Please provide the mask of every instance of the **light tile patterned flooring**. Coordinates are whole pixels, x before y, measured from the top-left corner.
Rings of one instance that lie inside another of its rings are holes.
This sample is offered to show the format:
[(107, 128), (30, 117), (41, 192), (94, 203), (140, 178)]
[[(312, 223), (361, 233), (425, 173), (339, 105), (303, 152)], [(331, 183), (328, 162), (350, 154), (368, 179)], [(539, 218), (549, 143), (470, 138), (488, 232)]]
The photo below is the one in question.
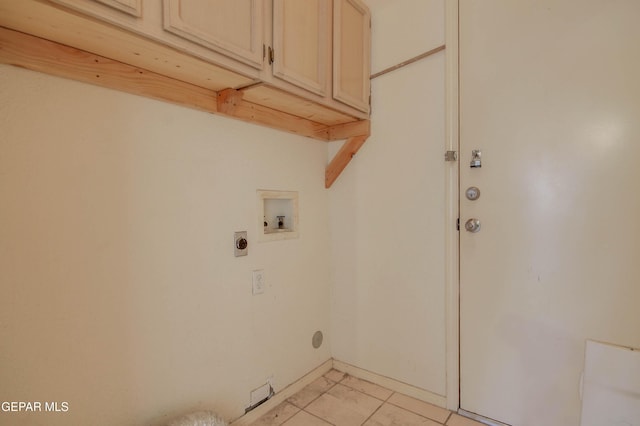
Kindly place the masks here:
[(445, 409), (418, 400), (335, 370), (331, 370), (258, 419), (251, 426), (382, 426), (485, 426), (479, 423), (460, 416)]

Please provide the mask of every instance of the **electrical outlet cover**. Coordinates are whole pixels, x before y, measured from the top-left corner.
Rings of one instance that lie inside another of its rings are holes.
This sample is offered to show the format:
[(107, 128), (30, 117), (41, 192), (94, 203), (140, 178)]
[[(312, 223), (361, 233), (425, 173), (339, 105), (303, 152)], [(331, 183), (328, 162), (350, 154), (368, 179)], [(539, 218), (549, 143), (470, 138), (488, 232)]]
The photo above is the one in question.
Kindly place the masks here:
[(265, 287), (265, 278), (263, 270), (254, 270), (252, 274), (252, 294), (260, 294), (264, 293)]

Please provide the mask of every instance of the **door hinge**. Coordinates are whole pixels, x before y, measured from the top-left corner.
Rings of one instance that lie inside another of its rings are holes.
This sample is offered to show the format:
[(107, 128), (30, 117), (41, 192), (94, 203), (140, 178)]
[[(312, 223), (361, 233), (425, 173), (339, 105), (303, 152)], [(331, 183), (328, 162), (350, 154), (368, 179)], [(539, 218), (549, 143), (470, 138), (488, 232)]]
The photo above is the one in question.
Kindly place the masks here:
[(445, 154), (445, 161), (449, 162), (456, 161), (457, 161), (457, 151), (446, 151)]

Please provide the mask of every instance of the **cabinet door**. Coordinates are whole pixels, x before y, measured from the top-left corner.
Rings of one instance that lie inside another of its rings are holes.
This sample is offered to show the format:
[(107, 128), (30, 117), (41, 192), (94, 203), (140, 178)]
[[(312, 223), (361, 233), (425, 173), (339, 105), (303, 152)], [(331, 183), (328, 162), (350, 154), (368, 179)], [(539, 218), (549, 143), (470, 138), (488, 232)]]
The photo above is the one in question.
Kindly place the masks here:
[(263, 48), (264, 2), (259, 0), (164, 0), (164, 26), (165, 30), (217, 52), (233, 58), (256, 68), (261, 69), (263, 65)]
[(274, 0), (273, 21), (273, 40), (274, 52), (273, 73), (276, 77), (316, 94), (323, 96), (328, 95), (328, 79), (330, 71), (330, 51), (331, 23), (330, 0)]
[(104, 5), (120, 12), (123, 12), (136, 18), (142, 18), (142, 0), (51, 0), (55, 3), (60, 4), (101, 19), (108, 19), (100, 5)]
[(359, 0), (334, 0), (333, 52), (333, 95), (334, 99), (365, 112), (369, 112), (370, 76), (370, 13), (367, 7)]
[(142, 17), (142, 0), (96, 0), (99, 2), (131, 15), (137, 17)]

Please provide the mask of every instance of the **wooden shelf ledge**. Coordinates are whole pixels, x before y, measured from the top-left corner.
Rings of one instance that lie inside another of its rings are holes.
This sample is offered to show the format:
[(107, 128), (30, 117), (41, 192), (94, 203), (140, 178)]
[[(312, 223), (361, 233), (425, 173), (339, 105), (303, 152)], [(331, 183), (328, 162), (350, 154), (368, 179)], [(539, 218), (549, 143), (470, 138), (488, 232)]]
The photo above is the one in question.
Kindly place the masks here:
[(369, 136), (370, 132), (370, 121), (355, 119), (351, 122), (332, 125), (324, 124), (261, 105), (246, 101), (241, 91), (230, 89), (215, 91), (91, 53), (13, 30), (0, 27), (0, 62), (32, 70), (96, 85), (229, 117), (264, 126), (324, 141), (347, 139), (346, 143), (327, 167), (324, 187), (329, 188)]

